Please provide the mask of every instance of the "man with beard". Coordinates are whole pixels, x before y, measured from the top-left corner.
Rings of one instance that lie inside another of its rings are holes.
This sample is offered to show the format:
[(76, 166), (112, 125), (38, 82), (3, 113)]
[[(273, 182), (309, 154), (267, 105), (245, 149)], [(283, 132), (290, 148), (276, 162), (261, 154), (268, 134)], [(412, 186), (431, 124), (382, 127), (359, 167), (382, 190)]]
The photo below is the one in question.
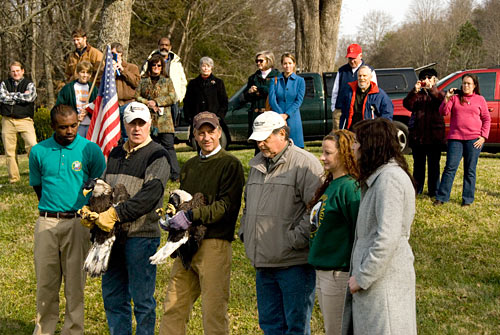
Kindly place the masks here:
[(176, 102), (171, 106), (172, 115), (175, 125), (179, 114), (178, 104), (183, 101), (186, 91), (187, 81), (181, 61), (179, 56), (172, 51), (171, 52), (172, 47), (170, 39), (166, 37), (161, 37), (158, 42), (158, 49), (154, 50), (148, 57), (146, 61), (142, 66), (141, 75), (142, 76), (146, 73), (148, 60), (155, 54), (159, 54), (164, 57), (166, 76), (172, 80), (176, 96)]
[(53, 136), (41, 142), (33, 147), (29, 158), (29, 170), (30, 184), (37, 193), (39, 214), (34, 231), (34, 260), (37, 285), (36, 295), (37, 313), (33, 335), (46, 334), (54, 334), (59, 318), (59, 291), (64, 277), (66, 307), (61, 334), (84, 334), (84, 299), (85, 271), (82, 270), (85, 257), (90, 246), (90, 237), (89, 230), (82, 226), (76, 212), (88, 202), (81, 191), (82, 184), (89, 179), (99, 177), (105, 169), (105, 159), (98, 145), (77, 134), (78, 124), (77, 111), (70, 106), (60, 104), (51, 109), (51, 125), (54, 131)]
[(342, 114), (340, 120), (340, 129), (352, 129), (353, 125), (362, 120), (367, 119), (373, 119), (377, 117), (383, 117), (392, 120), (393, 116), (393, 105), (391, 100), (385, 92), (372, 81), (372, 69), (366, 65), (362, 65), (358, 71), (358, 80), (348, 83), (349, 89), (348, 94), (346, 95), (342, 104)]
[(96, 85), (98, 87), (101, 71), (98, 74), (97, 71), (99, 64), (102, 60), (103, 56), (102, 52), (88, 44), (86, 32), (79, 27), (72, 32), (72, 37), (75, 50), (70, 53), (66, 56), (66, 65), (65, 67), (66, 83), (77, 79), (76, 65), (82, 61), (87, 61), (92, 63), (94, 76), (89, 81), (91, 83), (96, 75), (98, 79)]

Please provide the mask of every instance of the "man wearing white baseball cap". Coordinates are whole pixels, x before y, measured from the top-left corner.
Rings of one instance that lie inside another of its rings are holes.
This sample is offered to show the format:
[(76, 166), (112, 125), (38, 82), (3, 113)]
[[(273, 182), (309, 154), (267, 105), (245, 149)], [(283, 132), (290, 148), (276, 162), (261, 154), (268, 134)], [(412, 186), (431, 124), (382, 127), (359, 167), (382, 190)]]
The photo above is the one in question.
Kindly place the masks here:
[(250, 170), (245, 191), (245, 206), (239, 232), (240, 239), (244, 242), (247, 256), (256, 270), (256, 283), (259, 323), (265, 334), (284, 333), (310, 334), (310, 320), (314, 303), (315, 271), (307, 262), (309, 246), (310, 225), (306, 208), (320, 184), (323, 169), (318, 159), (310, 153), (294, 145), (289, 136), (289, 130), (280, 114), (271, 111), (262, 113), (254, 120), (252, 133), (248, 141), (256, 141), (261, 152), (249, 161)]
[(156, 304), (154, 296), (156, 276), (156, 265), (150, 265), (149, 258), (155, 253), (160, 241), (160, 231), (156, 209), (163, 207), (163, 197), (166, 184), (169, 178), (170, 168), (168, 163), (166, 150), (159, 144), (153, 141), (150, 136), (151, 116), (148, 106), (138, 102), (132, 102), (125, 109), (123, 119), (128, 138), (125, 143), (114, 148), (110, 153), (103, 179), (113, 187), (118, 184), (124, 184), (131, 198), (100, 214), (95, 224), (105, 231), (109, 231), (119, 224), (124, 234), (114, 243), (108, 269), (102, 278), (102, 293), (110, 334), (132, 334), (132, 300), (134, 305), (133, 312), (137, 323), (136, 328), (137, 334), (154, 334), (156, 316), (155, 312)]

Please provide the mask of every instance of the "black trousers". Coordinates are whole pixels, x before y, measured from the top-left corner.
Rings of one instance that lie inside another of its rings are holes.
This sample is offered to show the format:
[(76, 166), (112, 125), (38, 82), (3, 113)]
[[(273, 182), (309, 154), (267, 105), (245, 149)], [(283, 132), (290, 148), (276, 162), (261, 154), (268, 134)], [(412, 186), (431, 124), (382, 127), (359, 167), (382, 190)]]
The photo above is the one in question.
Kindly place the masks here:
[(428, 179), (427, 183), (429, 196), (434, 197), (439, 186), (440, 180), (440, 170), (441, 144), (426, 144), (422, 145), (412, 145), (412, 152), (414, 161), (413, 172), (413, 177), (417, 185), (417, 194), (422, 194), (425, 182), (425, 175), (426, 161), (427, 163)]
[(174, 133), (160, 133), (157, 135), (152, 137), (154, 141), (162, 145), (166, 149), (167, 153), (167, 159), (170, 166), (170, 180), (177, 180), (180, 176), (180, 167), (177, 159), (176, 152), (174, 146)]

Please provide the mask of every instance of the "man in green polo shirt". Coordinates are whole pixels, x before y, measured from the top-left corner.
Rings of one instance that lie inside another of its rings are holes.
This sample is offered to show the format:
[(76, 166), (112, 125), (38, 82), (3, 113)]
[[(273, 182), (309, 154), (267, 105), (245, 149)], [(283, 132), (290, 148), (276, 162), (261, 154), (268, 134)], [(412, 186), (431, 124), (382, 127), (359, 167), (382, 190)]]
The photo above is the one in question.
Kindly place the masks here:
[(39, 200), (38, 208), (40, 213), (35, 225), (34, 242), (34, 256), (37, 285), (37, 313), (34, 334), (54, 334), (59, 317), (59, 292), (62, 280), (64, 277), (66, 302), (65, 319), (61, 334), (84, 334), (84, 295), (85, 273), (82, 269), (90, 244), (89, 230), (82, 226), (76, 212), (86, 204), (86, 200), (81, 191), (82, 185), (87, 179), (99, 177), (105, 169), (105, 159), (98, 146), (77, 134), (78, 124), (77, 113), (72, 107), (65, 105), (58, 105), (51, 110), (51, 123), (54, 133), (52, 137), (34, 146), (29, 157), (29, 166), (30, 184), (34, 189)]

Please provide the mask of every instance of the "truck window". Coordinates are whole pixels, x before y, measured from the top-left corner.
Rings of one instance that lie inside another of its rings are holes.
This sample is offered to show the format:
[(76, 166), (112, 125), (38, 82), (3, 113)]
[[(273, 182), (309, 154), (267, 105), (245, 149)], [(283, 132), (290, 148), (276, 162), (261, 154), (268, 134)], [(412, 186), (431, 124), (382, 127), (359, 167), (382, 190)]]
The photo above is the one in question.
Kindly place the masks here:
[[(488, 101), (493, 101), (494, 99), (496, 80), (496, 72), (482, 72), (480, 73), (475, 73), (478, 77), (479, 82), (480, 86), (480, 92), (483, 97)], [(462, 79), (460, 75), (460, 77), (456, 79), (446, 86), (444, 88), (445, 92), (446, 91), (452, 88), (461, 88)]]
[(304, 77), (305, 83), (305, 98), (313, 98), (315, 97), (315, 93), (314, 80), (312, 77)]
[(330, 100), (333, 88), (333, 87), (337, 73), (335, 72), (327, 72), (323, 73), (324, 82), (325, 92), (326, 97)]

